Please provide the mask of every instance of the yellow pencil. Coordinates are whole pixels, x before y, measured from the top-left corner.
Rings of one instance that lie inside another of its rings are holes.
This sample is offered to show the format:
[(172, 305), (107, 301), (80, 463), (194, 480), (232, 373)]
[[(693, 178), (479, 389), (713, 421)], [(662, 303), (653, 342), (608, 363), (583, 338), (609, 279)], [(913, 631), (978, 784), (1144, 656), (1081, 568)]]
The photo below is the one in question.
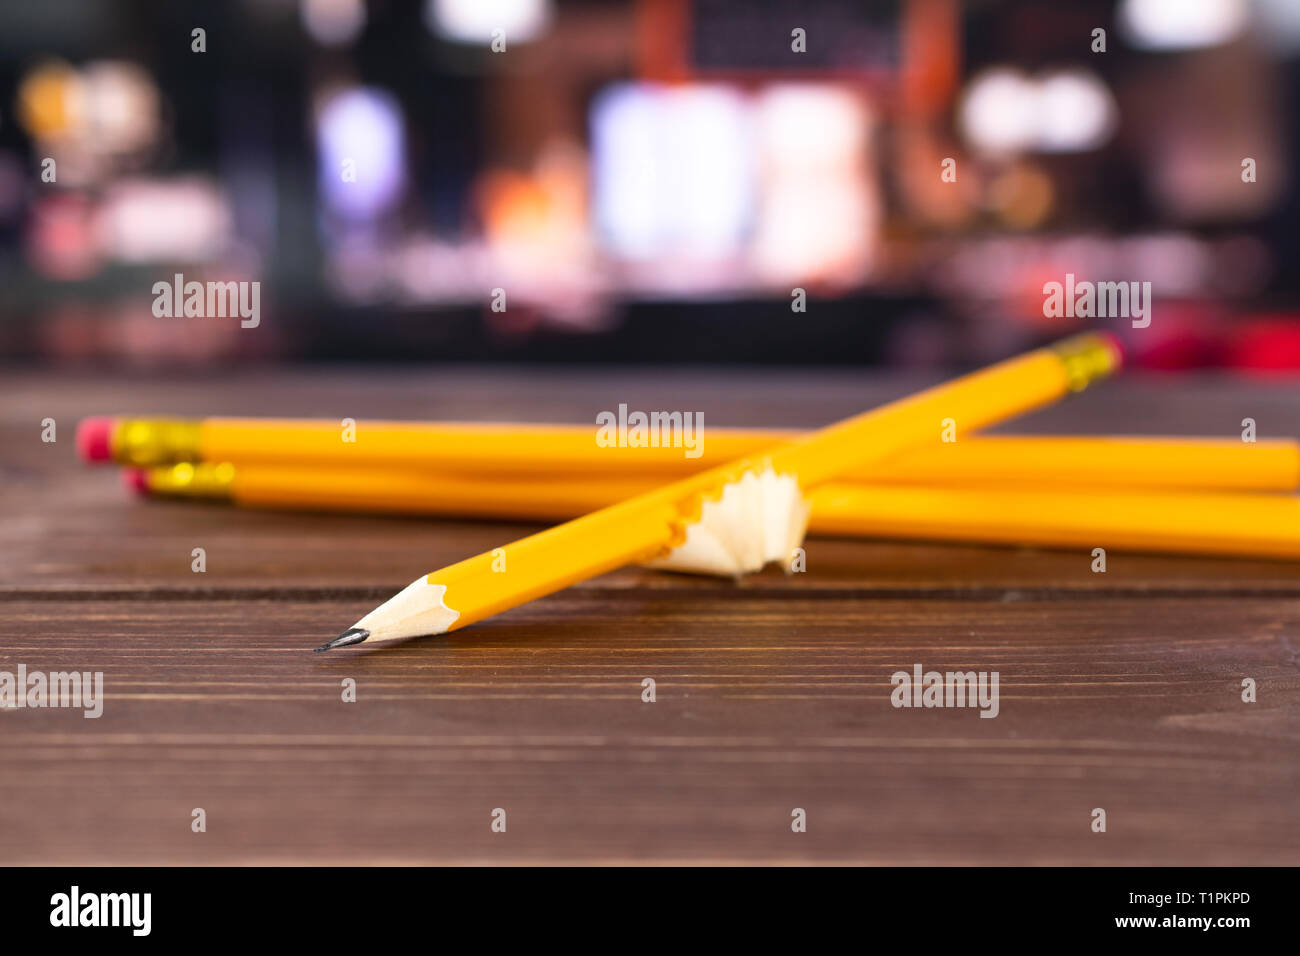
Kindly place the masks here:
[[(834, 481), (812, 490), (809, 531), (824, 536), (918, 539), (1064, 547), (1100, 547), (1144, 551), (1300, 558), (1300, 502), (1292, 495), (1249, 492), (1175, 493), (1151, 491), (905, 487)], [(231, 501), (253, 508), (444, 515), (518, 519), (566, 519), (654, 489), (655, 479), (483, 478), (410, 472), (334, 471), (276, 466), (198, 463), (156, 467), (129, 472), (132, 487), (147, 494)]]
[[(84, 454), (91, 460), (137, 465), (201, 462), (321, 467), (352, 470), (391, 469), (485, 476), (588, 478), (593, 475), (679, 477), (799, 439), (800, 432), (712, 428), (697, 435), (700, 457), (689, 457), (682, 447), (599, 446), (593, 426), (441, 423), (362, 421), (355, 424), (359, 441), (345, 443), (339, 423), (316, 420), (271, 419), (137, 420), (88, 419), (77, 434)], [(1300, 488), (1300, 443), (1288, 440), (1245, 441), (1207, 438), (961, 436), (954, 443), (933, 442), (905, 450), (880, 463), (846, 473), (842, 478), (873, 483), (968, 485), (1058, 485), (1222, 489), (1293, 490)]]
[[(953, 443), (938, 442), (905, 451), (874, 465), (852, 470), (839, 480), (872, 484), (975, 486), (1041, 488), (1045, 486), (1292, 491), (1300, 488), (1300, 442), (1273, 439), (1251, 443), (1228, 439), (1193, 438), (1065, 437), (969, 437)], [(369, 475), (395, 474), (471, 482), (499, 479), (505, 482), (614, 482), (643, 489), (674, 474), (696, 474), (720, 458), (713, 444), (701, 459), (679, 459), (671, 470), (663, 459), (655, 467), (641, 468), (634, 455), (619, 454), (640, 449), (606, 448), (616, 469), (583, 469), (584, 455), (551, 458), (532, 470), (524, 453), (509, 451), (503, 446), (494, 466), (485, 468), (481, 460), (446, 460), (431, 468), (400, 467), (363, 458), (359, 461), (310, 459), (305, 462), (232, 458), (229, 464), (252, 465), (263, 474), (311, 467), (313, 478), (303, 491), (330, 484), (332, 475), (346, 475), (349, 482), (367, 484)], [(749, 431), (722, 436), (727, 444), (753, 451), (778, 444)], [(555, 430), (562, 445), (571, 438), (575, 426), (557, 426)], [(764, 433), (794, 440), (800, 433)], [(199, 473), (212, 474), (211, 464)], [(590, 444), (590, 428), (582, 431)]]
[[(363, 421), (354, 424), (354, 434), (348, 435), (340, 422), (305, 419), (133, 419), (92, 418), (82, 421), (77, 433), (82, 457), (89, 461), (142, 466), (187, 462), (273, 463), (434, 469), (438, 471), (539, 473), (545, 471), (617, 472), (631, 465), (673, 477), (700, 470), (706, 463), (684, 457), (682, 447), (604, 447), (596, 442), (596, 427), (490, 423)], [(718, 464), (785, 443), (782, 433), (745, 432), (720, 435), (709, 464)]]
[(763, 455), (725, 464), (421, 577), (318, 650), (447, 632), (629, 563), (654, 562), (662, 566), (713, 573), (740, 574), (786, 558), (802, 541), (809, 510), (803, 494), (852, 468), (883, 460), (902, 449), (935, 439), (947, 419), (966, 431), (978, 429), (1056, 400), (1117, 369), (1121, 358), (1111, 338), (1090, 333), (1041, 349), (810, 434)]
[(661, 487), (663, 482), (651, 476), (593, 478), (584, 476), (500, 477), (401, 471), (306, 468), (260, 464), (183, 463), (175, 465), (126, 470), (128, 484), (136, 491), (154, 496), (225, 500), (255, 508), (412, 514), (534, 520), (565, 520)]
[(1244, 492), (1193, 492), (948, 489), (833, 484), (814, 490), (812, 526), (822, 535), (858, 537), (862, 536), (1033, 545), (1284, 558), (1300, 558), (1300, 502), (1294, 495)]

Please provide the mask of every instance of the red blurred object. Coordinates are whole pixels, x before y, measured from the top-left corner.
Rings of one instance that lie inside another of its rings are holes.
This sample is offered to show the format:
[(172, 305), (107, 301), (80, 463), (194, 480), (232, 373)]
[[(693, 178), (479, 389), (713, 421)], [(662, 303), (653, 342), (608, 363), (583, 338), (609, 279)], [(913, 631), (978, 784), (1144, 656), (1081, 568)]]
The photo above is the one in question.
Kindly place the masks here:
[(122, 470), (121, 477), (124, 487), (138, 495), (148, 496), (150, 492), (146, 471), (138, 468), (128, 468)]
[(96, 241), (93, 203), (86, 197), (77, 193), (42, 197), (33, 205), (27, 252), (28, 260), (37, 272), (51, 279), (65, 281), (80, 281), (95, 275), (102, 267), (101, 256)]
[(1292, 313), (1255, 318), (1240, 331), (1235, 332), (1232, 337), (1230, 353), (1231, 364), (1238, 369), (1266, 373), (1293, 372), (1300, 371), (1300, 315)]
[(81, 459), (89, 464), (112, 461), (112, 446), (111, 437), (116, 421), (108, 417), (92, 417), (83, 420), (79, 423), (76, 433), (76, 446)]
[(1223, 366), (1226, 358), (1227, 316), (1215, 305), (1184, 300), (1174, 300), (1155, 304), (1151, 327), (1143, 329), (1125, 328), (1126, 323), (1120, 325), (1117, 331), (1123, 336), (1132, 367), (1170, 371)]

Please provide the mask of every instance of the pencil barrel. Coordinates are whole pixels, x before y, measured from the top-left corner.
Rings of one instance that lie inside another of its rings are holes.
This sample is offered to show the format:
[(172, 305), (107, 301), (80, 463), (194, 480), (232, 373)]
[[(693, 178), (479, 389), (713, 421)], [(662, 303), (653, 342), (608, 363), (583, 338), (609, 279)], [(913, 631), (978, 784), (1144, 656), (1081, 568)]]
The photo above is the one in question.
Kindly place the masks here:
[(1152, 552), (1231, 555), (1291, 559), (1300, 558), (1300, 501), (1289, 495), (1234, 493), (1219, 494), (1039, 491), (993, 491), (828, 485), (814, 492), (811, 528), (820, 534), (835, 536), (918, 539), (1051, 547), (1106, 548)]
[[(1289, 440), (1262, 440), (1248, 444), (1235, 439), (1118, 437), (975, 436), (949, 443), (933, 442), (901, 452), (878, 464), (850, 470), (836, 478), (855, 482), (924, 485), (997, 485), (1269, 490), (1287, 491), (1300, 488), (1300, 444)], [(264, 436), (263, 446), (250, 452), (248, 445), (236, 445), (225, 460), (267, 475), (280, 468), (300, 473), (312, 464), (326, 487), (343, 478), (369, 485), (389, 474), (400, 484), (408, 474), (459, 476), (467, 480), (560, 481), (582, 484), (598, 474), (603, 481), (649, 484), (700, 472), (722, 461), (748, 456), (801, 437), (803, 433), (711, 429), (700, 458), (658, 454), (662, 450), (620, 446), (599, 449), (604, 468), (590, 468), (591, 429), (583, 426), (498, 426), (475, 431), (464, 425), (455, 431), (475, 436), (479, 451), (466, 455), (440, 447), (444, 425), (410, 426), (420, 439), (408, 441), (408, 460), (387, 462), (365, 453), (339, 451), (335, 438), (301, 461), (288, 456), (280, 439), (286, 432), (303, 431), (298, 425), (257, 423), (247, 428)], [(128, 458), (173, 458), (184, 451), (165, 449), (154, 439), (134, 444)], [(534, 441), (546, 434), (550, 457), (539, 461), (513, 437), (522, 434)], [(389, 423), (360, 422), (362, 433), (386, 432)], [(493, 459), (487, 450), (492, 444), (499, 446)], [(306, 423), (319, 432), (321, 423)]]

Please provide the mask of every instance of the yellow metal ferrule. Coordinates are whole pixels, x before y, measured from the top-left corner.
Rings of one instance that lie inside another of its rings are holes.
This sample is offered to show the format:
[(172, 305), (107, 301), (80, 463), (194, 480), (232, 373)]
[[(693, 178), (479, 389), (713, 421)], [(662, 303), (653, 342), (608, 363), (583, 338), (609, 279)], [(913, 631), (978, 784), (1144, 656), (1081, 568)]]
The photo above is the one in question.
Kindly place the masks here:
[(191, 497), (227, 500), (233, 498), (233, 485), (236, 467), (230, 463), (211, 464), (186, 462), (170, 466), (149, 468), (146, 480), (151, 493), (164, 496)]
[(1107, 377), (1120, 367), (1122, 359), (1118, 346), (1113, 338), (1103, 334), (1085, 333), (1062, 341), (1050, 347), (1064, 362), (1069, 391), (1081, 391), (1096, 380)]
[(147, 466), (196, 461), (200, 458), (200, 439), (201, 425), (198, 421), (176, 420), (128, 420), (117, 424), (112, 436), (112, 451), (114, 460), (121, 464)]

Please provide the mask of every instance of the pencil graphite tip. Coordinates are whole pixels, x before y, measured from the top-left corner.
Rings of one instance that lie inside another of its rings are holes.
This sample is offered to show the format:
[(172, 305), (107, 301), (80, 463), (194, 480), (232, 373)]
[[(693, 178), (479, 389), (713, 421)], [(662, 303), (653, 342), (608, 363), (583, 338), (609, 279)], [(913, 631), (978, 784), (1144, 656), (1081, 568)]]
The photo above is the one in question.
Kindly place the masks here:
[(315, 648), (315, 652), (320, 652), (361, 643), (368, 639), (371, 631), (361, 628), (353, 627), (346, 630), (337, 637), (322, 645)]

